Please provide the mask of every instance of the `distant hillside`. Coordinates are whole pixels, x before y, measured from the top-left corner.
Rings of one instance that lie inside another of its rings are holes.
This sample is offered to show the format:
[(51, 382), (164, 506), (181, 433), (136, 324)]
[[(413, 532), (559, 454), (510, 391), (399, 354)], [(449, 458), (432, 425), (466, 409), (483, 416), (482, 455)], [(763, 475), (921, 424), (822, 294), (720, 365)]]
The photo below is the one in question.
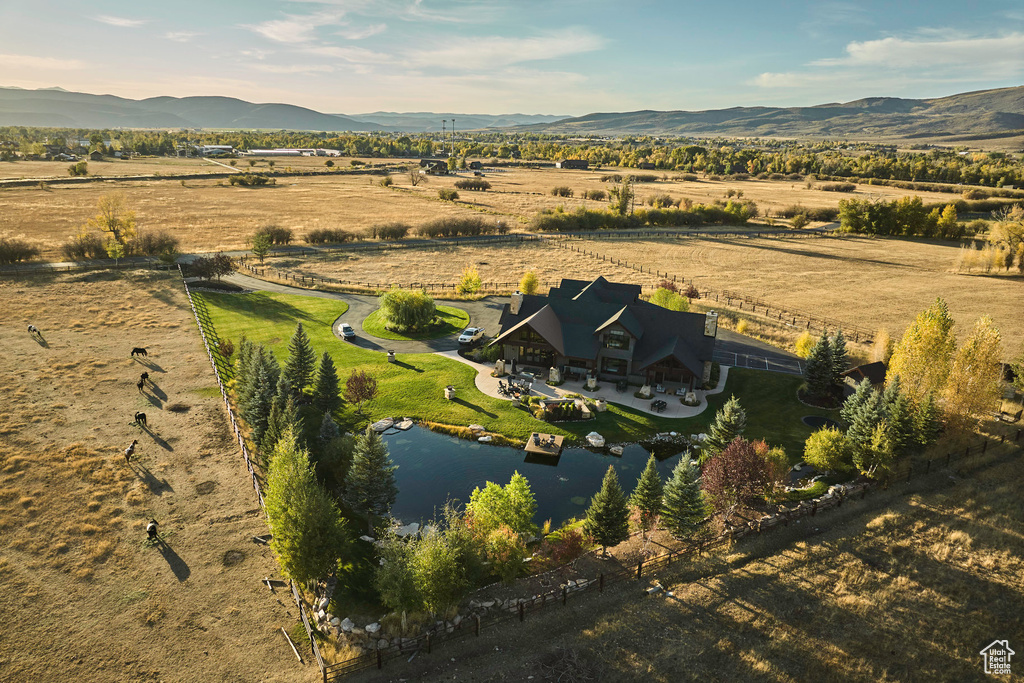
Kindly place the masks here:
[(448, 120), (447, 127), (450, 131), (452, 121), (454, 118), (457, 130), (464, 131), (550, 123), (568, 118), (567, 116), (531, 114), (507, 114), (499, 115), (417, 112), (374, 112), (370, 113), (350, 115), (355, 119), (383, 124), (408, 132), (438, 132), (442, 130), (442, 120)]
[(209, 96), (177, 98), (173, 97), (156, 97), (140, 100), (67, 91), (60, 88), (32, 90), (0, 87), (0, 125), (45, 126), (87, 128), (172, 128), (273, 129), (328, 131), (393, 131), (424, 132), (441, 131), (442, 119), (455, 119), (459, 130), (481, 129), (553, 122), (565, 117), (546, 115), (478, 115), (420, 112), (404, 113), (380, 112), (354, 117), (338, 114), (328, 114), (289, 104), (260, 104), (229, 97)]
[(551, 123), (523, 127), (529, 131), (551, 133), (695, 135), (865, 138), (870, 137), (903, 138), (995, 134), (1024, 129), (1024, 86), (1009, 88), (971, 92), (933, 99), (868, 98), (845, 103), (833, 103), (807, 107), (737, 107), (728, 109), (699, 111), (640, 111), (617, 113), (595, 113)]
[(359, 131), (392, 130), (377, 123), (357, 121), (343, 116), (324, 114), (307, 108), (285, 104), (258, 104), (227, 97), (157, 97), (141, 100), (134, 100), (108, 95), (97, 95), (63, 91), (58, 89), (28, 90), (13, 88), (0, 88), (0, 125), (50, 126), (90, 128), (186, 128), (271, 129), (334, 131)]

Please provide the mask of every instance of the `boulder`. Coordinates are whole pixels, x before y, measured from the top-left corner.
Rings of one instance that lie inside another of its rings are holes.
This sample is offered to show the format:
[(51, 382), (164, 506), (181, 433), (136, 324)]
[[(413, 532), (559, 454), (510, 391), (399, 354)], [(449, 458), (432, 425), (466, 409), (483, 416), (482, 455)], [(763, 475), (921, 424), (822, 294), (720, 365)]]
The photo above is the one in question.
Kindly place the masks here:
[(365, 632), (369, 634), (375, 634), (379, 632), (382, 626), (377, 622), (373, 622), (375, 623), (370, 624), (365, 627)]
[(487, 600), (489, 601), (484, 601), (480, 603), (480, 606), (484, 608), (485, 609), (489, 609), (495, 606), (495, 600)]
[(317, 604), (318, 610), (324, 611), (328, 608), (329, 602), (329, 598), (324, 597), (319, 600)]
[(650, 587), (645, 590), (648, 595), (655, 595), (662, 592), (663, 588), (659, 585), (655, 585)]
[(354, 636), (361, 636), (365, 635), (366, 631), (364, 629), (357, 627), (353, 627), (350, 633)]
[(462, 616), (457, 614), (453, 619), (452, 621), (453, 625), (457, 626), (461, 623), (463, 618)]
[(353, 630), (355, 625), (353, 621), (347, 617), (340, 622), (340, 626), (341, 630), (347, 633), (351, 633)]
[(377, 649), (385, 649), (390, 646), (390, 642), (387, 638), (382, 638), (377, 641)]
[(330, 621), (331, 625), (336, 627), (340, 626), (341, 621), (338, 617), (333, 617)]

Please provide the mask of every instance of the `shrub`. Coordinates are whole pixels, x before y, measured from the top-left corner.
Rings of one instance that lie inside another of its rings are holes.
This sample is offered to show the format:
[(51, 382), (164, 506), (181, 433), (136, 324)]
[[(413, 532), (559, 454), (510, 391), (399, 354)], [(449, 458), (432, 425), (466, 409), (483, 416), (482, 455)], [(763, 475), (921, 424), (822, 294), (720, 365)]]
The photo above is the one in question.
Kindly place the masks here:
[(691, 182), (696, 182), (698, 179), (698, 175), (690, 173), (685, 173), (680, 176), (680, 180)]
[(0, 264), (11, 264), (16, 262), (29, 260), (39, 255), (39, 249), (25, 241), (21, 239), (17, 238), (2, 236), (0, 239)]
[(381, 295), (379, 304), (382, 315), (389, 326), (400, 331), (411, 329), (420, 329), (429, 325), (434, 319), (436, 312), (436, 308), (432, 298), (422, 291), (394, 289)]
[(683, 295), (690, 299), (700, 299), (700, 294), (698, 290), (693, 284), (688, 285), (683, 293)]
[(584, 192), (584, 198), (591, 200), (602, 201), (607, 198), (607, 193), (602, 190), (588, 190)]
[(806, 215), (801, 213), (794, 216), (791, 220), (791, 224), (793, 228), (799, 229), (803, 228), (808, 225), (810, 221)]
[(444, 188), (438, 191), (438, 196), (441, 200), (448, 201), (456, 201), (459, 197), (457, 190)]
[(669, 194), (659, 194), (658, 195), (654, 195), (648, 198), (646, 202), (647, 204), (656, 208), (670, 208), (678, 204)]
[(853, 183), (825, 183), (818, 186), (818, 189), (825, 191), (836, 192), (842, 192), (846, 193), (853, 192), (857, 189), (857, 185)]
[(343, 229), (335, 229), (321, 228), (310, 231), (304, 238), (306, 243), (311, 244), (336, 243), (343, 243), (349, 241), (354, 238), (354, 234)]
[(612, 174), (608, 175), (604, 175), (600, 177), (601, 182), (606, 182), (621, 183), (623, 178), (622, 174)]
[(462, 190), (479, 191), (485, 191), (491, 189), (491, 185), (488, 181), (480, 179), (463, 179), (455, 182), (454, 184), (455, 188)]
[(399, 222), (390, 222), (390, 223), (374, 225), (368, 229), (368, 234), (371, 238), (383, 240), (397, 240), (405, 238), (411, 229), (410, 225)]
[(61, 250), (63, 255), (67, 260), (74, 261), (78, 261), (90, 259), (100, 259), (107, 258), (107, 254), (104, 241), (100, 235), (93, 233), (82, 232), (62, 245)]
[(424, 237), (434, 238), (439, 237), (470, 236), (491, 234), (497, 232), (505, 231), (503, 224), (497, 224), (489, 223), (481, 217), (444, 217), (429, 222), (420, 226), (417, 230), (417, 234)]
[(88, 165), (86, 161), (80, 161), (69, 166), (68, 171), (70, 176), (84, 176), (88, 175)]
[(740, 334), (745, 334), (749, 328), (749, 322), (745, 319), (740, 319), (737, 324), (736, 328), (736, 332)]
[(391, 187), (394, 183), (393, 177), (389, 175), (385, 175), (379, 182), (382, 187)]
[(233, 186), (254, 187), (277, 184), (275, 179), (262, 174), (252, 173), (244, 173), (229, 176), (228, 181)]
[(659, 176), (652, 174), (631, 174), (629, 177), (630, 182), (639, 183), (650, 183), (657, 182), (660, 178)]
[(129, 253), (150, 256), (169, 255), (178, 253), (179, 240), (174, 236), (165, 231), (141, 233), (129, 244)]
[(220, 339), (217, 343), (217, 348), (221, 356), (226, 360), (230, 360), (235, 351), (234, 343), (229, 339)]
[(290, 228), (286, 228), (272, 225), (268, 225), (256, 231), (253, 235), (265, 235), (273, 245), (287, 245), (293, 240), (293, 232)]
[(962, 193), (963, 198), (969, 200), (979, 200), (987, 198), (990, 196), (988, 192), (977, 188), (972, 188), (964, 191)]
[(552, 196), (567, 197), (573, 197), (573, 190), (566, 186), (557, 186), (552, 188), (550, 192)]

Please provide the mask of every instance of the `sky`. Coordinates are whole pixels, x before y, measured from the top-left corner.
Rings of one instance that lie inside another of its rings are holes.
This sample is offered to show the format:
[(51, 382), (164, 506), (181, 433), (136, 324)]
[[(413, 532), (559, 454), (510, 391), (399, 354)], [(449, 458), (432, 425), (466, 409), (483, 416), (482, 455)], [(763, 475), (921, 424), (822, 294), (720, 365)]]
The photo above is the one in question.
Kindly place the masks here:
[(1019, 0), (904, 0), (848, 2), (636, 0), (85, 0), (0, 1), (0, 85), (28, 88), (52, 87), (126, 97), (225, 95), (256, 102), (287, 102), (330, 113), (356, 114), (377, 111), (434, 111), (576, 115), (601, 111), (720, 109), (735, 106), (803, 106), (878, 96), (921, 98), (1024, 84), (1024, 3)]

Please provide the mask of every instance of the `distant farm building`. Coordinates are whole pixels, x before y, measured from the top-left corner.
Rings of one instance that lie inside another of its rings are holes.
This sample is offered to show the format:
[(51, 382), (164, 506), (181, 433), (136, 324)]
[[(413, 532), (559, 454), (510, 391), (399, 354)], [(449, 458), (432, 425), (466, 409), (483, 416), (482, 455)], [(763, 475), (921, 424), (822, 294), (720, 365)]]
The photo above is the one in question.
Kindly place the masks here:
[(203, 145), (197, 148), (197, 151), (200, 156), (206, 157), (229, 156), (234, 154), (234, 148), (230, 145)]
[(651, 162), (642, 162), (637, 165), (637, 169), (646, 170), (652, 170), (656, 169), (656, 165)]
[(336, 157), (341, 155), (340, 151), (332, 149), (316, 148), (277, 148), (273, 149), (255, 149), (240, 153), (245, 156), (291, 156), (326, 157), (331, 156)]
[(555, 167), (561, 169), (574, 169), (587, 170), (589, 167), (589, 163), (587, 160), (575, 159), (567, 159), (556, 162)]

